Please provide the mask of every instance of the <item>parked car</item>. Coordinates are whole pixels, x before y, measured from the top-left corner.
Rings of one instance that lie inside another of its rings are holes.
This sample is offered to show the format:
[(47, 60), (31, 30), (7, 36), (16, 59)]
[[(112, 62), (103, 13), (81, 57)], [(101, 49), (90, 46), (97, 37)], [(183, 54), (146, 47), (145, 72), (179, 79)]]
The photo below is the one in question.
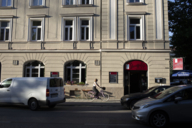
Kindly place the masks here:
[(152, 97), (149, 97), (142, 100), (136, 103), (132, 109), (132, 117), (137, 120), (142, 121), (146, 123), (150, 123), (152, 126), (157, 127), (159, 128), (164, 127), (170, 122), (191, 122), (192, 120), (192, 86), (186, 85), (178, 85), (180, 86), (175, 86), (165, 90)]
[(29, 78), (24, 77), (26, 78), (10, 78), (5, 80), (1, 83), (0, 84), (0, 103), (7, 103), (16, 104), (21, 103), (25, 105), (28, 105), (31, 110), (36, 110), (40, 107), (39, 106), (47, 105), (51, 108), (55, 107), (57, 103), (65, 102), (65, 96), (64, 91), (63, 82), (62, 78), (42, 77), (44, 78), (35, 78), (33, 77)]
[(149, 88), (149, 89), (142, 93), (136, 93), (128, 94), (123, 96), (120, 101), (121, 101), (121, 105), (127, 107), (125, 108), (131, 109), (136, 102), (142, 99), (147, 97), (152, 96), (160, 92), (165, 90), (166, 89), (170, 87), (171, 86), (156, 86)]

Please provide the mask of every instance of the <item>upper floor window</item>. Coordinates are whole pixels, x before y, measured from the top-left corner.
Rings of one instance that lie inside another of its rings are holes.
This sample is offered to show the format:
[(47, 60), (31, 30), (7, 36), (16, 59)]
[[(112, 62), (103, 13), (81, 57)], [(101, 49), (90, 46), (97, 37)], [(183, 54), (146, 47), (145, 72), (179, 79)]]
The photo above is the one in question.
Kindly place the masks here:
[(29, 24), (29, 40), (32, 41), (43, 41), (44, 35), (44, 18), (31, 18)]
[(75, 0), (63, 0), (65, 1), (65, 5), (71, 5), (75, 4)]
[(139, 0), (129, 0), (130, 3), (139, 2), (141, 1)]
[(10, 22), (8, 21), (0, 21), (0, 40), (3, 41), (8, 41), (10, 36)]
[(143, 4), (144, 2), (144, 0), (127, 0), (127, 5), (131, 4), (129, 5), (134, 5), (137, 4), (135, 5), (139, 4)]
[(45, 6), (45, 0), (30, 0), (30, 6)]
[(79, 4), (84, 5), (93, 4), (93, 0), (79, 0)]
[(62, 30), (63, 28), (62, 33), (63, 33), (62, 36), (62, 40), (69, 41), (73, 41), (77, 38), (75, 38), (76, 33), (75, 35), (76, 31), (75, 32), (76, 28), (76, 17), (63, 17), (63, 24), (62, 22), (63, 25)]
[(89, 40), (89, 34), (90, 36), (89, 29), (90, 29), (89, 26), (89, 20), (81, 20), (81, 31), (80, 29), (81, 33), (81, 40)]
[(1, 2), (1, 6), (3, 7), (7, 7), (12, 6), (12, 0), (0, 0)]
[(128, 15), (128, 40), (144, 40), (144, 16), (138, 16), (140, 15), (136, 16), (132, 15)]

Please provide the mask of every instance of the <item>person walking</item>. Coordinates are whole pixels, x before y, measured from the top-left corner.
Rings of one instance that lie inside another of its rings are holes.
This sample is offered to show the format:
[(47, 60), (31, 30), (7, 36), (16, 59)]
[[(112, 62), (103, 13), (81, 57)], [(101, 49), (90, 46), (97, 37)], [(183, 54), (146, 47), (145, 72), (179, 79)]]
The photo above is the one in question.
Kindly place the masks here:
[(93, 84), (93, 90), (95, 93), (95, 95), (98, 99), (99, 97), (98, 96), (99, 92), (96, 87), (97, 85), (100, 89), (101, 88), (97, 83), (98, 79), (95, 79), (95, 82)]

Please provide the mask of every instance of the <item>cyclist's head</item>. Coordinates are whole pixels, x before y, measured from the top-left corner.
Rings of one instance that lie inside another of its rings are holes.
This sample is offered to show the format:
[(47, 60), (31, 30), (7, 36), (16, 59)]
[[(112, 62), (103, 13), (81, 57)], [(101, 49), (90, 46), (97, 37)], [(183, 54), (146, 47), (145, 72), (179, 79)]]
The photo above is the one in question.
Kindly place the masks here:
[(95, 82), (99, 81), (97, 80), (99, 79), (95, 79)]

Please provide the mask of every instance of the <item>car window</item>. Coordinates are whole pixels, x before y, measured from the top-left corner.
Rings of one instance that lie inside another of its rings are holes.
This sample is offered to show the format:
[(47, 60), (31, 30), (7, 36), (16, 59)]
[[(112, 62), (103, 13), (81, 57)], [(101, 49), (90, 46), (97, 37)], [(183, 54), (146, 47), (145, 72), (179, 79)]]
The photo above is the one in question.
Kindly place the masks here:
[(63, 82), (62, 79), (50, 79), (50, 87), (62, 87), (63, 86)]
[(10, 79), (3, 81), (1, 84), (1, 88), (9, 88), (12, 82), (12, 79)]
[(167, 88), (164, 87), (160, 87), (162, 88), (158, 88), (153, 91), (156, 93), (158, 93), (163, 91)]
[(192, 89), (184, 89), (186, 90), (182, 90), (177, 93), (166, 100), (167, 102), (174, 101), (175, 101), (175, 98), (178, 97), (182, 97), (183, 100), (192, 100)]
[(179, 90), (183, 88), (179, 87), (172, 87), (170, 88), (169, 88), (164, 91), (158, 93), (154, 96), (151, 98), (160, 99), (161, 99)]

